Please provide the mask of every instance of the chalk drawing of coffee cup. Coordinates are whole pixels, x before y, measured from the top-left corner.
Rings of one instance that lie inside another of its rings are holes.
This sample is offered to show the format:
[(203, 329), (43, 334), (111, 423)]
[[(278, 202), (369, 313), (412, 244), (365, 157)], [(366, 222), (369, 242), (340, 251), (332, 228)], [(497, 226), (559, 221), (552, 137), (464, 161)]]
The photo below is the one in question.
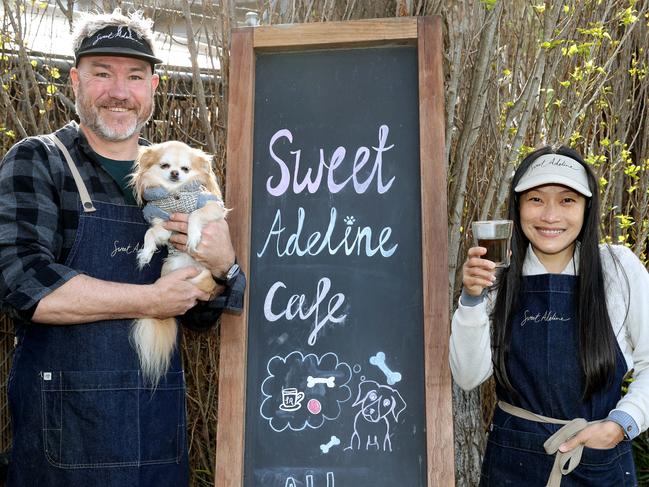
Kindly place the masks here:
[(303, 392), (298, 392), (296, 388), (286, 388), (282, 390), (282, 404), (278, 407), (284, 411), (296, 411), (301, 408), (301, 403), (305, 396)]

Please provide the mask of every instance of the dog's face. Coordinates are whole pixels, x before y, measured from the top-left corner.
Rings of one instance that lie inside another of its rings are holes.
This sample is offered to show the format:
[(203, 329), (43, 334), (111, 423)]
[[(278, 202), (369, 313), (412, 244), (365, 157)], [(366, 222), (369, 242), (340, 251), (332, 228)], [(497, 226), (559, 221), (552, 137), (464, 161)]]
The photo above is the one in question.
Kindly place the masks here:
[(395, 422), (402, 411), (406, 409), (406, 404), (402, 397), (398, 391), (388, 386), (381, 385), (374, 381), (365, 381), (360, 383), (357, 397), (352, 407), (360, 405), (363, 417), (369, 422), (378, 422), (391, 414)]
[(145, 189), (160, 186), (171, 192), (192, 181), (199, 181), (211, 193), (221, 197), (221, 193), (212, 170), (212, 157), (200, 150), (192, 148), (182, 142), (170, 141), (141, 148), (138, 157), (135, 162), (132, 183), (135, 188), (137, 200), (141, 203), (143, 193)]

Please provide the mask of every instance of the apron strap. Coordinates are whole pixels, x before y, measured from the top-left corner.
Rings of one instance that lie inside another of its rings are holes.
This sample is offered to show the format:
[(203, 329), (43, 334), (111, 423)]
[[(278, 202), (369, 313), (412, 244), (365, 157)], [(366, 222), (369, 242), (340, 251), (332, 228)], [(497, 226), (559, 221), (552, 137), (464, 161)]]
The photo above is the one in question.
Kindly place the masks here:
[(560, 445), (571, 438), (590, 425), (601, 422), (601, 420), (589, 422), (582, 418), (577, 418), (569, 421), (546, 417), (512, 405), (503, 401), (499, 401), (497, 406), (505, 412), (513, 416), (528, 420), (542, 423), (557, 424), (564, 426), (547, 439), (543, 445), (546, 452), (551, 455), (555, 455), (554, 463), (546, 487), (560, 487), (562, 476), (570, 473), (579, 465), (582, 455), (584, 446), (580, 444), (569, 452), (559, 452)]
[(88, 192), (85, 184), (80, 174), (76, 165), (67, 149), (56, 135), (53, 133), (46, 136), (58, 147), (63, 154), (72, 174), (80, 196), (84, 212), (92, 212), (96, 211)]

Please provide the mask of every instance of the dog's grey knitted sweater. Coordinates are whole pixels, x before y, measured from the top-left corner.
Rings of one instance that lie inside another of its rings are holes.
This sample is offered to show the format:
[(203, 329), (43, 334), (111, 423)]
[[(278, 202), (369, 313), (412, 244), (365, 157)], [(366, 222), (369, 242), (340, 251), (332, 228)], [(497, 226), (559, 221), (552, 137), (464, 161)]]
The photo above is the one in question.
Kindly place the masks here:
[[(169, 220), (171, 213), (190, 213), (204, 206), (209, 201), (213, 201), (222, 202), (218, 197), (206, 191), (205, 187), (201, 185), (198, 181), (193, 181), (181, 187), (175, 192), (171, 193), (162, 187), (147, 188), (143, 193), (143, 200), (147, 202), (143, 209), (143, 216), (148, 223), (152, 223), (154, 218), (159, 218), (165, 221)], [(171, 255), (180, 252), (172, 245), (168, 244), (168, 254)]]

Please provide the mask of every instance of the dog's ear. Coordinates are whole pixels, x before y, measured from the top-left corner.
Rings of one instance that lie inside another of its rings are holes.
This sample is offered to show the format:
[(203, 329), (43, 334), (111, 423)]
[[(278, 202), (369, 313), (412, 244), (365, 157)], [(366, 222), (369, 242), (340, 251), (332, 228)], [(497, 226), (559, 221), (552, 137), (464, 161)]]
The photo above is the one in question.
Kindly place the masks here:
[(148, 146), (139, 146), (138, 156), (136, 160), (137, 164), (144, 169), (146, 169), (153, 163), (158, 159), (158, 145), (152, 145)]
[(394, 418), (395, 422), (398, 421), (399, 416), (406, 408), (406, 404), (399, 392), (393, 389), (391, 391), (391, 395), (393, 403), (393, 408), (392, 406), (391, 412)]
[(193, 148), (192, 151), (193, 163), (197, 167), (206, 172), (212, 172), (212, 166), (213, 156), (197, 148)]
[(159, 156), (156, 145), (150, 146), (140, 146), (137, 158), (135, 159), (129, 185), (133, 187), (136, 200), (139, 205), (143, 204), (144, 180), (144, 174), (157, 160)]
[(205, 179), (204, 183), (208, 191), (222, 199), (222, 193), (213, 169), (213, 156), (199, 149), (193, 149), (193, 165), (201, 170), (205, 175)]
[(352, 406), (353, 407), (363, 403), (368, 394), (373, 390), (379, 390), (379, 385), (377, 382), (369, 380), (371, 381), (365, 381), (360, 383), (358, 387), (358, 394), (356, 399)]

